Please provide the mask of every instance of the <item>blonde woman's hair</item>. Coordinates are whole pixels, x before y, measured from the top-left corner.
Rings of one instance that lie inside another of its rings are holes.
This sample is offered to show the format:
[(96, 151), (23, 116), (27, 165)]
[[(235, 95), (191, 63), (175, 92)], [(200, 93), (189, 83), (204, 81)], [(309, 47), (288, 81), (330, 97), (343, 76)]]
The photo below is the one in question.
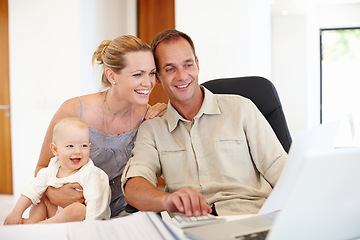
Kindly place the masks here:
[(151, 52), (150, 46), (140, 39), (136, 37), (129, 35), (123, 35), (111, 40), (103, 40), (94, 53), (92, 59), (92, 64), (97, 63), (102, 65), (102, 78), (101, 80), (104, 87), (109, 87), (110, 85), (105, 73), (105, 69), (108, 67), (109, 68), (116, 73), (120, 73), (121, 70), (126, 67), (127, 63), (125, 57), (126, 54), (131, 52), (146, 51)]

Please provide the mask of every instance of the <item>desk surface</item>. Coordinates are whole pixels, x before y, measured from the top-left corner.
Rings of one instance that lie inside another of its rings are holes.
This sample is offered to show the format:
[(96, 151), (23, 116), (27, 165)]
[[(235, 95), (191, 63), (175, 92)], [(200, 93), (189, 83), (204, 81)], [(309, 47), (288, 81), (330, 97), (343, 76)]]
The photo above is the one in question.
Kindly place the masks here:
[[(6, 239), (21, 240), (25, 239), (30, 240), (68, 240), (68, 228), (70, 224), (76, 224), (76, 227), (81, 228), (81, 225), (89, 224), (86, 222), (78, 222), (76, 223), (70, 223), (48, 224), (42, 224), (20, 225), (4, 226), (0, 226), (0, 239)], [(179, 228), (172, 224), (170, 216), (167, 212), (162, 212), (162, 219), (168, 226), (180, 239), (185, 240), (189, 239), (184, 236), (183, 230)], [(227, 221), (230, 221), (245, 218), (253, 215), (239, 215), (237, 216), (226, 216)], [(104, 223), (107, 221), (99, 221)]]

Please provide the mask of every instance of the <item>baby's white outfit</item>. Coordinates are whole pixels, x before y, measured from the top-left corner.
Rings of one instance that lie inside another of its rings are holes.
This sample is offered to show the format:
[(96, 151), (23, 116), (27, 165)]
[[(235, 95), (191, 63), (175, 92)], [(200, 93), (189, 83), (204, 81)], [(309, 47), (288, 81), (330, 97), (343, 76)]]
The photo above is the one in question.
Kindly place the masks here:
[(94, 165), (91, 159), (77, 172), (69, 176), (62, 178), (56, 178), (60, 165), (60, 159), (56, 156), (50, 160), (48, 167), (41, 169), (31, 184), (23, 194), (31, 200), (33, 204), (38, 204), (43, 194), (46, 190), (48, 186), (58, 188), (67, 183), (78, 183), (82, 186), (86, 207), (86, 215), (85, 220), (95, 220), (110, 219), (110, 207), (109, 207), (111, 195), (108, 176), (104, 171)]

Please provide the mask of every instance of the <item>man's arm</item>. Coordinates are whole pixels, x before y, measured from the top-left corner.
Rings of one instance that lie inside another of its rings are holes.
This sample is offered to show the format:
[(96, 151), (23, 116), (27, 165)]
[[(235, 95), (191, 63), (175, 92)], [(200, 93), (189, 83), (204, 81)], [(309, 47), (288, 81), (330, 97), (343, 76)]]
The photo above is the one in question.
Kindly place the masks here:
[(187, 188), (183, 188), (173, 193), (167, 193), (159, 190), (147, 180), (141, 177), (135, 177), (129, 179), (124, 187), (125, 191), (125, 196), (127, 203), (133, 206), (142, 211), (150, 211), (159, 212), (164, 211), (185, 213), (188, 216), (196, 216), (205, 215), (212, 212), (212, 209), (207, 205), (205, 197), (202, 194), (195, 190)]
[[(248, 100), (247, 108), (243, 110), (246, 112), (246, 116), (247, 120), (244, 123), (244, 128), (246, 132), (248, 144), (251, 151), (251, 155), (254, 162), (259, 172), (263, 174), (264, 178), (274, 187), (276, 182), (280, 175), (283, 167), (284, 166), (288, 156), (278, 139), (275, 133), (268, 122), (260, 111), (256, 108), (255, 104)], [(256, 129), (261, 129), (261, 131), (257, 131)]]

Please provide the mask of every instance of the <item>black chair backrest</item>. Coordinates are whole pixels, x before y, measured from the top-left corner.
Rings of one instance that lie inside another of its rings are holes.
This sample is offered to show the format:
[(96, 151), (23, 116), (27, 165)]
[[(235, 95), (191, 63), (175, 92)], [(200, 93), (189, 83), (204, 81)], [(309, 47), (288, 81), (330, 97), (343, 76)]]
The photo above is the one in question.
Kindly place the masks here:
[(227, 78), (211, 80), (200, 85), (202, 85), (215, 94), (235, 94), (243, 96), (253, 101), (260, 111), (265, 117), (273, 129), (284, 149), (287, 153), (289, 151), (292, 140), (278, 94), (272, 82), (262, 77), (252, 76), (248, 77)]

